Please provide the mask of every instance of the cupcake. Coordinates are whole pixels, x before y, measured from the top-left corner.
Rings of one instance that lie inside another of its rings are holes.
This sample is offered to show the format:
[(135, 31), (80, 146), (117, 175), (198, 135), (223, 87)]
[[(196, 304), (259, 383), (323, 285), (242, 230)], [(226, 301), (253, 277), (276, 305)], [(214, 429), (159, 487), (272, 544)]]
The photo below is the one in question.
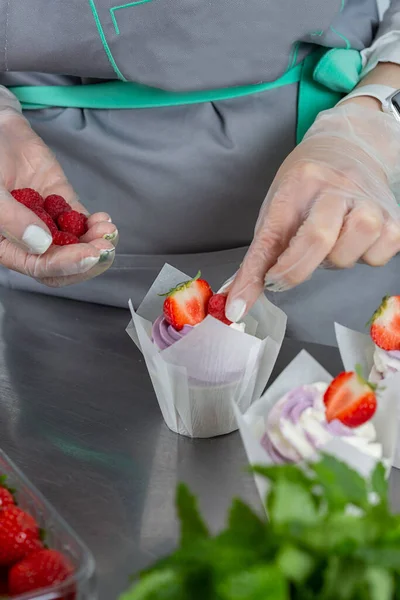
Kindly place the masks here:
[(226, 296), (214, 293), (206, 280), (202, 279), (200, 273), (192, 279), (169, 265), (165, 265), (136, 312), (130, 302), (132, 318), (127, 331), (144, 355), (148, 369), (163, 416), (168, 426), (175, 432), (192, 437), (210, 437), (234, 431), (237, 427), (233, 408), (234, 404), (245, 410), (264, 390), (276, 360), (284, 335), (286, 324), (286, 315), (262, 296), (240, 325), (234, 325), (227, 320), (225, 314)]
[(338, 438), (377, 459), (382, 458), (382, 445), (376, 442), (376, 431), (371, 419), (376, 410), (376, 398), (374, 388), (355, 373), (341, 373), (330, 385), (320, 382), (295, 388), (283, 396), (272, 408), (265, 420), (265, 430), (260, 442), (275, 463), (294, 463), (311, 458), (334, 438)]
[[(292, 464), (316, 459), (321, 452), (332, 454), (365, 476), (381, 461), (386, 465), (388, 474), (393, 463), (398, 438), (397, 415), (399, 401), (400, 373), (393, 376), (383, 386), (375, 385), (365, 379), (358, 368), (345, 371), (334, 378), (313, 358), (304, 349), (281, 373), (263, 395), (243, 413), (235, 409), (241, 435), (248, 459), (251, 464), (268, 466), (285, 463)], [(255, 475), (256, 484), (262, 499), (268, 490), (266, 480)]]
[(388, 296), (383, 299), (381, 304), (372, 317), (370, 324), (370, 335), (374, 344), (373, 365), (370, 375), (370, 380), (376, 382), (381, 380), (392, 374), (400, 371), (400, 296)]
[(152, 329), (152, 340), (160, 350), (165, 350), (187, 335), (209, 315), (235, 330), (245, 333), (245, 323), (233, 323), (226, 318), (225, 309), (227, 297), (223, 294), (214, 294), (208, 282), (201, 278), (200, 270), (195, 278), (179, 284), (164, 294), (163, 313), (154, 321)]

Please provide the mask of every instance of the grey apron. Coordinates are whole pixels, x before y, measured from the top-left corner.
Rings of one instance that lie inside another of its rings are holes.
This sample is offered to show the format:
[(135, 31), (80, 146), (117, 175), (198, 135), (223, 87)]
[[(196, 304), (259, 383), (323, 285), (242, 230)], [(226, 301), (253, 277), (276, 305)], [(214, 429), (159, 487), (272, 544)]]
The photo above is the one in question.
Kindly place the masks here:
[[(259, 208), (279, 166), (295, 145), (297, 85), (242, 98), (187, 106), (136, 110), (113, 110), (51, 109), (26, 113), (33, 127), (55, 153), (88, 211), (109, 211), (121, 234), (115, 264), (107, 274), (87, 283), (58, 290), (49, 289), (24, 276), (0, 268), (0, 283), (11, 287), (124, 307), (129, 297), (137, 304), (166, 260), (191, 275), (200, 268), (215, 287), (235, 271), (250, 243)], [(0, 0), (0, 13), (3, 17), (5, 47), (0, 53), (3, 69), (1, 85), (59, 85), (117, 78), (175, 91), (192, 91), (272, 81), (302, 59), (310, 44), (360, 49), (371, 43), (377, 22), (375, 0), (254, 0), (250, 3), (221, 0), (209, 4), (196, 0), (148, 0), (116, 5), (111, 0), (59, 1), (38, 0), (34, 3)], [(361, 292), (366, 313), (377, 303), (381, 291), (393, 291), (397, 259), (384, 269), (373, 269), (361, 266), (346, 272), (317, 272), (311, 281), (290, 292), (271, 298), (289, 313), (289, 333), (301, 338), (328, 342), (333, 340), (332, 318), (357, 327), (366, 321), (358, 309)]]

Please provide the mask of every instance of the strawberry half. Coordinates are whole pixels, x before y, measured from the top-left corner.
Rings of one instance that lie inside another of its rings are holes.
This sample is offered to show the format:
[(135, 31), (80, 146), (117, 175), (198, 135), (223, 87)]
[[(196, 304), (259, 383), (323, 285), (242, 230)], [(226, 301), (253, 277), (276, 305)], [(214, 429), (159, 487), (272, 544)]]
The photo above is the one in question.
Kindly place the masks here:
[(372, 384), (364, 379), (358, 367), (355, 372), (344, 372), (338, 375), (331, 383), (325, 393), (324, 398), (324, 402), (326, 409), (326, 418), (328, 422), (337, 419), (347, 426), (352, 428), (357, 427), (365, 423), (371, 419), (375, 412), (377, 407), (377, 401), (375, 393), (376, 385)]
[(213, 293), (209, 284), (205, 280), (200, 279), (201, 274), (199, 271), (195, 278), (189, 281), (180, 284), (161, 296), (167, 296), (164, 302), (163, 311), (164, 317), (168, 323), (178, 331), (182, 329), (185, 325), (189, 325), (193, 326), (199, 323), (206, 317), (208, 303)]
[(400, 296), (386, 296), (379, 307), (375, 312), (370, 322), (370, 334), (372, 339), (377, 346), (387, 351), (394, 350), (400, 350)]

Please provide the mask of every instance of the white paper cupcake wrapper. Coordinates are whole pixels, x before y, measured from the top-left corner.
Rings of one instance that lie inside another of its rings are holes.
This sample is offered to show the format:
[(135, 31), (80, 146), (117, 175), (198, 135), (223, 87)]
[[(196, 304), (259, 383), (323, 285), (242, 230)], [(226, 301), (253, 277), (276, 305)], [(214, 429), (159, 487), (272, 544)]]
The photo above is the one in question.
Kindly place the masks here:
[[(345, 370), (352, 370), (358, 364), (362, 367), (363, 373), (368, 377), (373, 372), (374, 364), (374, 357), (375, 346), (370, 336), (350, 329), (335, 322), (335, 332), (339, 350)], [(400, 436), (398, 435), (398, 443), (394, 453), (393, 464), (394, 468), (400, 468)], [(400, 414), (397, 417), (397, 429), (399, 435), (400, 432)], [(387, 379), (385, 379), (379, 384), (383, 387), (387, 387)], [(390, 418), (396, 423), (392, 413)], [(389, 376), (390, 380), (394, 375)], [(400, 383), (399, 385), (399, 394), (400, 392)]]
[[(313, 358), (304, 349), (282, 372), (261, 398), (252, 404), (243, 415), (239, 408), (235, 407), (235, 412), (246, 453), (250, 464), (265, 465), (275, 464), (260, 442), (265, 430), (265, 419), (276, 402), (289, 392), (297, 387), (318, 382), (330, 383), (333, 377)], [(377, 436), (376, 441), (382, 444), (383, 452), (383, 461), (387, 467), (388, 475), (393, 462), (393, 457), (397, 442), (397, 428), (392, 415), (397, 414), (399, 409), (400, 374), (393, 377), (385, 388), (378, 394), (378, 408), (372, 420), (375, 427)], [(335, 438), (319, 450), (329, 453), (344, 461), (366, 477), (374, 467), (377, 461), (369, 455), (363, 453), (340, 438)], [(268, 481), (256, 475), (255, 480), (262, 501), (264, 501), (268, 488)], [(317, 450), (314, 458), (318, 457)]]
[(187, 335), (167, 349), (160, 351), (151, 339), (152, 324), (162, 312), (164, 299), (160, 295), (191, 277), (169, 265), (165, 265), (137, 310), (129, 303), (132, 319), (127, 328), (128, 333), (143, 354), (165, 422), (172, 431), (191, 437), (211, 437), (228, 433), (237, 429), (233, 405), (239, 406), (242, 412), (246, 411), (253, 401), (262, 395), (276, 361), (286, 331), (286, 315), (262, 296), (245, 319), (246, 333), (240, 332), (209, 316)]

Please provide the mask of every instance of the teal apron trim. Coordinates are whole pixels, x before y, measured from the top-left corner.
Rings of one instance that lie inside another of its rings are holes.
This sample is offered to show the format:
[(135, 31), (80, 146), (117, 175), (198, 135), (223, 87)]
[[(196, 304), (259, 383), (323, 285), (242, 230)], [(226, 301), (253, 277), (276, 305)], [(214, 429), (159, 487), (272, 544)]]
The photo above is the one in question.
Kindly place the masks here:
[[(99, 109), (135, 109), (167, 107), (227, 100), (248, 96), (289, 85), (299, 83), (298, 100), (297, 142), (301, 141), (305, 133), (320, 112), (334, 106), (344, 94), (326, 86), (344, 88), (348, 83), (349, 77), (345, 78), (346, 84), (337, 86), (332, 81), (332, 73), (337, 73), (337, 80), (342, 81), (342, 74), (335, 62), (335, 50), (319, 48), (304, 59), (300, 64), (293, 67), (275, 81), (259, 84), (205, 91), (183, 92), (172, 92), (128, 82), (119, 81), (73, 86), (21, 86), (9, 88), (19, 100), (24, 110), (36, 110), (55, 107), (64, 108)], [(324, 70), (318, 69), (318, 82), (314, 75), (323, 57), (329, 53), (330, 59), (324, 63)], [(341, 55), (341, 70), (346, 62)], [(324, 82), (324, 72), (326, 72), (328, 81)], [(353, 53), (357, 51), (350, 50), (345, 52)]]

